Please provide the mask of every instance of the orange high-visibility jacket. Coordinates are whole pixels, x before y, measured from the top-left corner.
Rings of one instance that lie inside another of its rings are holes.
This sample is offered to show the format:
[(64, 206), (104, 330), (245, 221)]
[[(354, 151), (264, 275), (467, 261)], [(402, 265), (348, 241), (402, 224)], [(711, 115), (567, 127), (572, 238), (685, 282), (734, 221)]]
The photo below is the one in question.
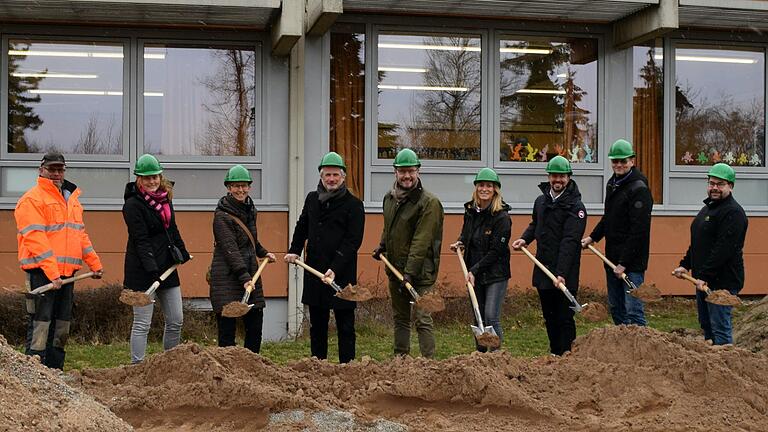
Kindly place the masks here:
[(18, 201), (14, 214), (17, 223), (18, 257), (22, 269), (41, 268), (50, 280), (71, 275), (81, 268), (84, 260), (92, 271), (102, 270), (102, 265), (85, 230), (83, 219), (83, 209), (78, 200), (81, 191), (72, 183), (65, 180), (62, 188), (71, 193), (66, 202), (61, 192), (51, 180), (38, 176), (37, 185), (25, 193)]

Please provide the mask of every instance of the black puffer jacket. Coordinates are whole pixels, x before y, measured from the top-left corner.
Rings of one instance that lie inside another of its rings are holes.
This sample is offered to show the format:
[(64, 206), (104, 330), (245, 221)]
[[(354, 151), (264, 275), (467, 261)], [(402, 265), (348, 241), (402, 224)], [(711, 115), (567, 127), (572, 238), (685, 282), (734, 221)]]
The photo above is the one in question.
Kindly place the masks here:
[(748, 219), (743, 209), (734, 198), (732, 193), (727, 198), (720, 200), (712, 200), (708, 198), (704, 201), (705, 205), (700, 211), (693, 221), (690, 229), (691, 243), (684, 258), (680, 261), (680, 266), (692, 270), (693, 276), (706, 282), (712, 290), (725, 289), (737, 294), (744, 286), (744, 274), (743, 248), (748, 226)]
[[(123, 217), (128, 231), (128, 240), (126, 248), (124, 267), (124, 286), (135, 291), (146, 291), (155, 280), (154, 277), (171, 267), (174, 263), (169, 251), (169, 246), (171, 242), (181, 250), (185, 260), (189, 260), (189, 255), (178, 231), (172, 202), (170, 203), (171, 215), (170, 225), (166, 231), (158, 213), (140, 196), (135, 182), (131, 182), (126, 185), (124, 195)], [(175, 271), (160, 285), (160, 289), (179, 286), (180, 284), (178, 273)]]
[(475, 277), (477, 285), (486, 285), (508, 279), (510, 278), (510, 258), (509, 241), (511, 234), (511, 220), (508, 213), (510, 207), (505, 203), (500, 211), (492, 214), (489, 207), (478, 212), (472, 200), (464, 205), (465, 209), (464, 220), (459, 240), (464, 244), (465, 252), (465, 258), (468, 269)]
[(652, 207), (653, 199), (648, 186), (648, 180), (637, 168), (633, 168), (626, 176), (617, 182), (615, 175), (608, 181), (606, 190), (605, 211), (600, 221), (589, 236), (596, 242), (605, 237), (606, 241), (605, 250), (606, 255), (613, 263), (622, 265), (630, 272), (644, 272), (647, 268), (648, 263)]
[[(574, 293), (578, 291), (581, 251), (581, 242), (586, 226), (586, 210), (581, 200), (581, 195), (575, 182), (571, 179), (563, 192), (554, 202), (550, 194), (550, 184), (546, 181), (538, 186), (544, 193), (535, 200), (532, 221), (521, 237), (529, 244), (536, 239), (537, 245), (536, 258), (550, 270), (554, 275), (563, 277), (570, 292)], [(542, 289), (551, 289), (555, 288), (550, 278), (535, 265), (532, 280), (533, 286)]]
[[(256, 225), (256, 209), (249, 196), (243, 204), (228, 194), (220, 199), (214, 214), (213, 225), (213, 231), (215, 243), (211, 267), (210, 298), (214, 312), (221, 313), (223, 306), (231, 302), (240, 302), (245, 292), (244, 284), (250, 280), (258, 267), (256, 257), (265, 258), (268, 252), (258, 241)], [(260, 309), (266, 305), (260, 276), (249, 298), (249, 303)], [(231, 217), (236, 217), (248, 228), (256, 243), (256, 251), (244, 229)]]
[[(365, 215), (362, 202), (347, 190), (345, 194), (331, 199), (324, 203), (320, 203), (317, 191), (310, 192), (306, 197), (303, 209), (296, 225), (289, 252), (301, 256), (306, 241), (306, 263), (324, 274), (329, 268), (334, 271), (336, 281), (342, 288), (348, 284), (357, 284), (357, 254), (363, 238)], [(357, 303), (336, 298), (332, 289), (315, 276), (305, 272), (303, 282), (302, 304), (317, 307), (339, 309), (354, 309)]]

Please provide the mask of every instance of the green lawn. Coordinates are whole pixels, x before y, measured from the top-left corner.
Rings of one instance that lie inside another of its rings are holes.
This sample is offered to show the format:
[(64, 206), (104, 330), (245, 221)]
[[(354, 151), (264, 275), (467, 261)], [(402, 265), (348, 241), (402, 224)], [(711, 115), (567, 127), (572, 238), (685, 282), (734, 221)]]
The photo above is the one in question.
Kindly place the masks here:
[[(505, 333), (503, 348), (520, 357), (533, 357), (548, 354), (548, 342), (539, 307), (519, 308), (517, 313), (509, 313), (504, 318), (503, 326)], [(119, 366), (130, 362), (128, 342), (121, 342), (108, 345), (69, 344), (65, 369), (100, 368)], [(664, 331), (680, 328), (698, 328), (694, 303), (686, 300), (668, 299), (659, 304), (650, 306), (646, 312), (651, 327)], [(376, 360), (385, 360), (392, 357), (392, 327), (375, 320), (368, 319), (357, 322), (357, 358), (367, 355)], [(437, 345), (436, 357), (442, 359), (471, 352), (476, 348), (469, 323), (443, 322), (435, 326)], [(263, 343), (262, 354), (277, 363), (283, 364), (309, 356), (309, 340), (307, 336), (289, 341)], [(591, 324), (578, 317), (577, 322), (577, 334), (582, 335), (596, 327), (611, 325), (608, 320)], [(329, 342), (329, 358), (333, 361), (338, 358), (335, 335)], [(149, 343), (148, 353), (152, 354), (163, 350), (160, 342)], [(419, 354), (415, 330), (412, 334), (412, 354)], [(199, 343), (211, 344), (210, 340)]]

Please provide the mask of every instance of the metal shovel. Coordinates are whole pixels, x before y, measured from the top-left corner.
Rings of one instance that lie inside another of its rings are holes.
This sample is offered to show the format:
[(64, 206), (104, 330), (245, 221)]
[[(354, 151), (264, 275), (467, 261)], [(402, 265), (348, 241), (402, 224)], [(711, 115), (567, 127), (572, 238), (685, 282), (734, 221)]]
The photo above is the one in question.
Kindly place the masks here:
[(335, 290), (335, 296), (345, 300), (354, 301), (365, 301), (369, 300), (373, 297), (369, 290), (362, 287), (358, 288), (355, 293), (354, 287), (351, 284), (343, 289), (333, 280), (327, 278), (324, 274), (308, 265), (300, 259), (296, 259), (293, 263), (314, 275)]
[(264, 269), (269, 262), (268, 258), (263, 258), (256, 272), (250, 281), (240, 302), (231, 302), (224, 306), (222, 310), (222, 316), (232, 318), (240, 317), (248, 313), (253, 306), (253, 304), (248, 304), (249, 299), (257, 281)]
[[(433, 301), (422, 302), (423, 297), (419, 295), (410, 283), (406, 282), (405, 287), (413, 299), (416, 306), (427, 312), (437, 312), (445, 309), (445, 305), (441, 297), (434, 297), (429, 299)], [(379, 254), (381, 259), (389, 269), (401, 282), (404, 281), (404, 277), (388, 260), (383, 254)]]
[[(61, 281), (63, 285), (74, 282), (84, 279), (89, 278), (93, 276), (94, 272), (87, 272), (87, 273), (64, 279)], [(53, 289), (53, 284), (52, 282), (45, 285), (40, 286), (29, 292), (29, 294), (36, 295), (41, 294)]]
[[(479, 344), (480, 344), (489, 348), (497, 348), (500, 342), (499, 337), (492, 326), (484, 326), (475, 291), (473, 286), (468, 280), (466, 284), (468, 292), (478, 326), (472, 325), (470, 326)], [(463, 252), (462, 248), (457, 248), (456, 251), (465, 279), (469, 273), (463, 256)], [(495, 338), (495, 340), (488, 340), (491, 338)]]
[[(131, 306), (146, 306), (153, 303), (152, 294), (157, 290), (161, 283), (175, 271), (180, 264), (177, 263), (168, 268), (166, 271), (161, 274), (158, 280), (154, 281), (150, 287), (145, 292), (138, 292), (126, 289), (122, 290), (120, 297), (120, 301)], [(193, 256), (189, 256), (189, 260), (193, 260)]]
[(580, 313), (587, 304), (582, 305), (578, 303), (574, 296), (569, 292), (566, 286), (562, 283), (558, 283), (557, 277), (548, 269), (525, 247), (521, 245), (521, 249), (534, 263), (540, 269), (551, 279), (553, 283), (557, 288), (561, 290), (566, 297), (572, 304), (571, 308), (575, 313)]
[[(646, 286), (637, 287), (628, 277), (626, 273), (622, 273), (621, 276), (622, 280), (626, 283), (629, 289), (625, 292), (645, 302), (653, 302), (661, 300), (662, 298), (658, 289), (652, 286), (648, 289), (642, 290)], [(587, 247), (602, 260), (612, 269), (616, 270), (616, 265), (612, 263), (609, 259), (596, 248), (590, 244)]]
[[(716, 290), (715, 293), (726, 292), (721, 294), (713, 296), (713, 291), (705, 284), (703, 288), (706, 295), (706, 302), (723, 306), (736, 306), (741, 304), (741, 300), (736, 296), (730, 293), (726, 290)], [(672, 274), (680, 278), (687, 280), (695, 285), (697, 280), (685, 272), (678, 275), (673, 272)]]

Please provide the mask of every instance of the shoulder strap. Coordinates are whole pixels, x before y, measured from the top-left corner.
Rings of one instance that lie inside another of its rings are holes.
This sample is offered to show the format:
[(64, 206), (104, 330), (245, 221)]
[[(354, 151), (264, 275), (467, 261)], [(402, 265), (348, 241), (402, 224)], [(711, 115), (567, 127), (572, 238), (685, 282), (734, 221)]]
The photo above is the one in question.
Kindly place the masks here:
[(244, 223), (238, 218), (230, 214), (231, 213), (223, 212), (228, 216), (240, 226), (246, 234), (250, 241), (255, 251), (256, 248), (255, 241), (253, 236), (250, 231)]

